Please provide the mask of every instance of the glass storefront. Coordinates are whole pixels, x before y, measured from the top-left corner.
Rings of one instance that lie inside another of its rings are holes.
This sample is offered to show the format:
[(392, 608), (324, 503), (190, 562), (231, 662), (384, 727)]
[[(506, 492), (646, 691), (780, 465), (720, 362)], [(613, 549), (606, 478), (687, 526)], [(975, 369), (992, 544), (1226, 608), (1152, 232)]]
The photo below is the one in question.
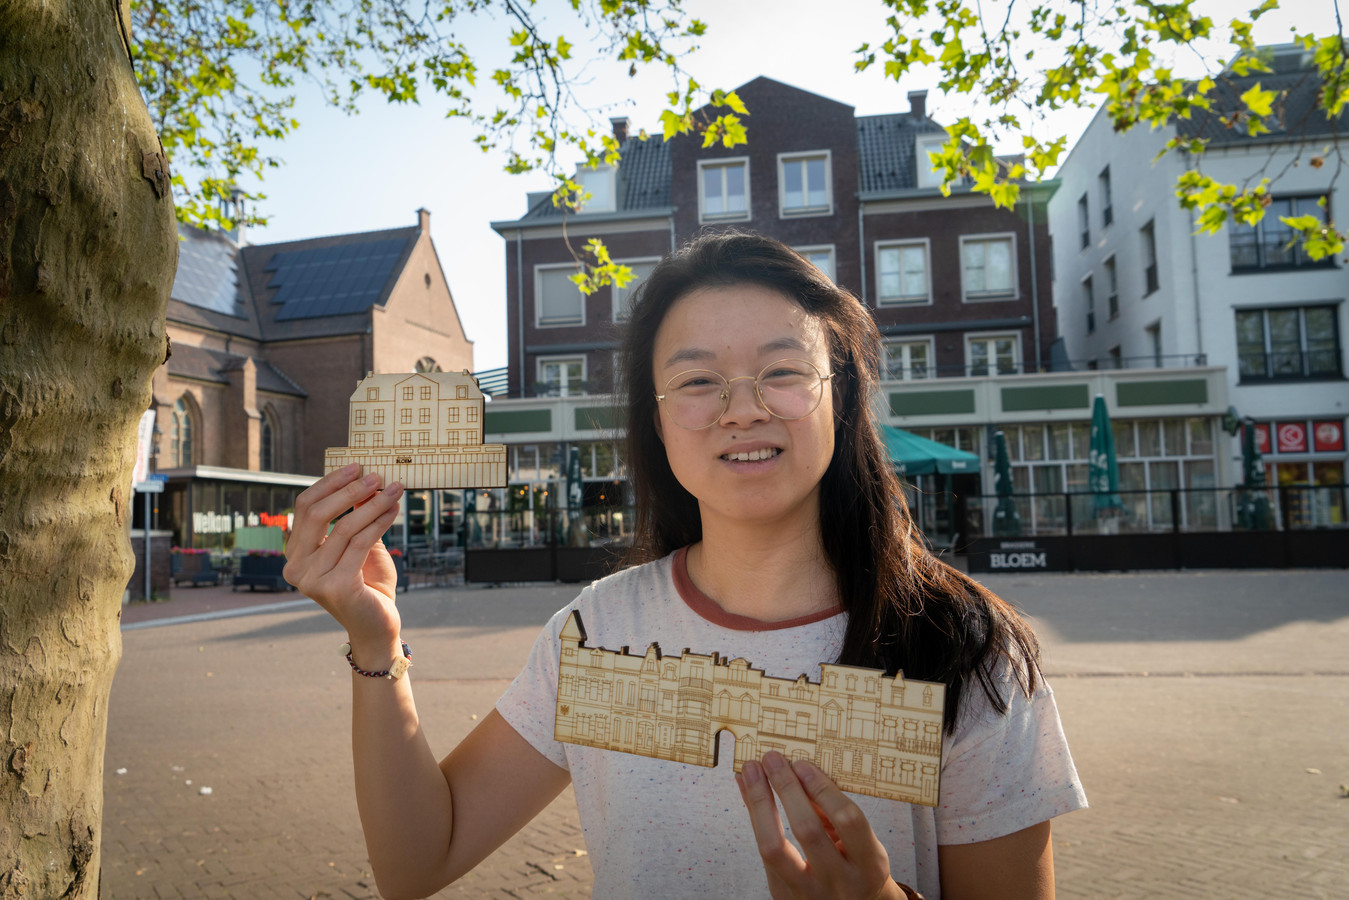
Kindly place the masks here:
[[(173, 545), (227, 553), (239, 549), (277, 549), (289, 533), (296, 498), (305, 488), (305, 484), (279, 484), (195, 477), (171, 478), (157, 501), (157, 527), (173, 532)], [(260, 529), (277, 529), (273, 535)]]

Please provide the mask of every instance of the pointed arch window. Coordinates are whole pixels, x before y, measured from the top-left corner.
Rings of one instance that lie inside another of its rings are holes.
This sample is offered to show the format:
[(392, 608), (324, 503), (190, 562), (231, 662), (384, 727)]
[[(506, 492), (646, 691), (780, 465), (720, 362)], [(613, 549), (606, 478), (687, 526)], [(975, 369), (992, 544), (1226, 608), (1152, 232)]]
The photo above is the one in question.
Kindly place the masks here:
[(279, 460), (279, 426), (273, 411), (269, 409), (263, 411), (260, 434), (260, 470), (265, 471), (277, 471)]
[(172, 467), (184, 467), (192, 465), (193, 455), (193, 435), (194, 429), (191, 411), (184, 398), (181, 397), (175, 402), (171, 416), (170, 441), (170, 459)]

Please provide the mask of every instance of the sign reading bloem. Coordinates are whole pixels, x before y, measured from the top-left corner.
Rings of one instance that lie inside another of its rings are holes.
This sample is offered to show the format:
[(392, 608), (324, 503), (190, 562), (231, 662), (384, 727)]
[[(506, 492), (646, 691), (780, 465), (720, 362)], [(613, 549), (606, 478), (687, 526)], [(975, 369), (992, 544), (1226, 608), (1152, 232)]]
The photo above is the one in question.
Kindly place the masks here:
[(734, 770), (774, 749), (790, 760), (809, 759), (846, 791), (933, 807), (938, 801), (945, 692), (944, 684), (887, 676), (879, 670), (822, 662), (820, 680), (771, 678), (742, 658), (728, 660), (685, 650), (679, 657), (663, 656), (655, 642), (641, 656), (585, 646), (585, 632), (578, 612), (573, 611), (562, 630), (555, 740), (705, 767), (717, 766), (717, 735), (725, 730), (734, 737)]

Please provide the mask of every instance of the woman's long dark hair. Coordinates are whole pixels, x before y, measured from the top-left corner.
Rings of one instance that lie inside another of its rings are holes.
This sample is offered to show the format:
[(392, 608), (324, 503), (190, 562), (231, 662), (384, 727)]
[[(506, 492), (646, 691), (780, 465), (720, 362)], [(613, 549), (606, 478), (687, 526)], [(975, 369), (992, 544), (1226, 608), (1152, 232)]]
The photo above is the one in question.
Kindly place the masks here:
[(1005, 713), (1008, 699), (999, 689), (1001, 664), (1009, 661), (1022, 691), (1033, 692), (1038, 676), (1038, 645), (1032, 632), (1009, 605), (981, 585), (934, 557), (916, 532), (899, 482), (879, 436), (871, 406), (878, 382), (880, 335), (871, 316), (855, 296), (836, 286), (810, 262), (777, 241), (754, 234), (727, 232), (702, 235), (660, 263), (637, 292), (623, 340), (621, 371), (627, 402), (627, 464), (636, 507), (635, 537), (626, 564), (648, 562), (701, 539), (702, 527), (697, 500), (676, 480), (654, 425), (657, 414), (652, 364), (656, 334), (669, 308), (680, 298), (701, 288), (748, 284), (774, 289), (795, 302), (825, 325), (834, 377), (835, 453), (820, 482), (820, 534), (848, 620), (838, 663), (905, 672), (908, 677), (946, 683), (946, 729), (954, 732), (962, 691), (972, 678), (980, 684), (994, 708)]

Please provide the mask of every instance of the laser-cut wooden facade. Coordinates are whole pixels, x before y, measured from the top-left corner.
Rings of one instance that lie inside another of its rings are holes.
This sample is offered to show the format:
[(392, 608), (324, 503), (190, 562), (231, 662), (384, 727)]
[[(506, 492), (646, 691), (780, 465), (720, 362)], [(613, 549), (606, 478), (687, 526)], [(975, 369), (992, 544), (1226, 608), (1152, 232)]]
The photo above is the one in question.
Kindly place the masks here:
[(348, 447), (328, 448), (325, 454), (325, 474), (354, 462), (361, 464), (364, 474), (379, 473), (387, 484), (396, 480), (409, 490), (504, 487), (507, 481), (505, 444), (483, 444), (484, 395), (467, 369), (459, 373), (436, 372), (368, 375), (359, 382), (349, 401)]
[(585, 631), (578, 612), (573, 612), (562, 630), (555, 740), (708, 767), (717, 764), (717, 734), (724, 729), (734, 736), (734, 770), (774, 749), (790, 759), (810, 759), (846, 791), (929, 806), (938, 804), (945, 685), (903, 678), (902, 671), (892, 678), (877, 670), (822, 662), (820, 683), (812, 683), (804, 674), (794, 680), (770, 677), (744, 659), (722, 660), (718, 654), (694, 654), (687, 649), (678, 657), (662, 656), (655, 642), (642, 655), (585, 646)]

